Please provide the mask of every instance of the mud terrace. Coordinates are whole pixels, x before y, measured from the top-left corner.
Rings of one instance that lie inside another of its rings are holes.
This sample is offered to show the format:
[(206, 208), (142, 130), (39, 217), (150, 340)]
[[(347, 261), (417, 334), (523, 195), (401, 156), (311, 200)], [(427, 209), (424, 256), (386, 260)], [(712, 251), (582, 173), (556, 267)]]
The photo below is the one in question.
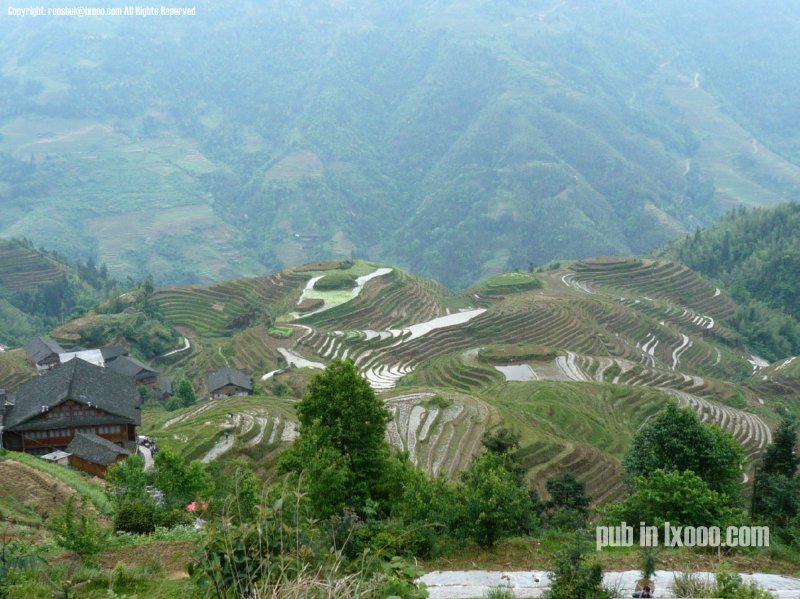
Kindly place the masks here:
[[(500, 587), (513, 591), (517, 598), (539, 598), (549, 589), (550, 582), (546, 571), (520, 571), (516, 572), (490, 571), (433, 571), (419, 579), (427, 585), (431, 599), (469, 599), (485, 597), (489, 590)], [(785, 576), (759, 573), (751, 574), (742, 573), (742, 578), (745, 583), (754, 581), (778, 599), (800, 599), (800, 579)], [(617, 591), (620, 597), (632, 597), (636, 583), (642, 577), (638, 571), (624, 571), (620, 572), (607, 572), (603, 578), (606, 586)], [(669, 597), (673, 577), (680, 572), (659, 570), (653, 578), (656, 586), (655, 597)], [(714, 574), (707, 572), (696, 572), (695, 576), (712, 578)]]

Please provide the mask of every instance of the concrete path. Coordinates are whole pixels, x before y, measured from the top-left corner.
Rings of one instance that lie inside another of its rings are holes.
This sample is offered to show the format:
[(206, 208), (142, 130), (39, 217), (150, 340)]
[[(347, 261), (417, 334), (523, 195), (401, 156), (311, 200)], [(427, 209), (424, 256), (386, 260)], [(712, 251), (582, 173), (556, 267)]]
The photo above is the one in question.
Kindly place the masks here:
[(138, 448), (139, 453), (141, 454), (144, 460), (144, 466), (146, 472), (152, 469), (154, 465), (154, 462), (151, 450), (147, 447), (143, 445), (139, 445)]
[[(499, 587), (504, 587), (513, 591), (517, 598), (539, 598), (549, 589), (550, 582), (546, 571), (520, 571), (516, 572), (488, 571), (434, 571), (424, 576), (419, 580), (427, 585), (431, 599), (469, 599), (485, 597), (490, 590)], [(754, 581), (778, 599), (800, 599), (800, 579), (777, 575), (757, 573), (741, 575), (745, 583)], [(636, 583), (642, 577), (638, 571), (606, 572), (604, 579), (606, 586), (619, 592), (619, 597), (632, 597)], [(657, 571), (654, 580), (656, 587), (655, 597), (669, 597), (671, 584), (675, 575), (681, 573), (673, 571)], [(706, 572), (697, 572), (697, 576), (711, 578), (714, 574)]]
[(190, 342), (188, 338), (184, 336), (184, 347), (180, 348), (165, 353), (162, 357), (167, 357), (187, 350), (191, 347)]

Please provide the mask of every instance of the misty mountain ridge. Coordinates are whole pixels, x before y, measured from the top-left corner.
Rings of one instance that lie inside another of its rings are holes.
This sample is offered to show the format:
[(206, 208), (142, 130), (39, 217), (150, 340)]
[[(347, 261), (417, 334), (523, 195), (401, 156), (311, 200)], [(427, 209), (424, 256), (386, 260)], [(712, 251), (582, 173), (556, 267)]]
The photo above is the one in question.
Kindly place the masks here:
[(24, 237), (78, 259), (96, 258), (115, 276), (154, 274), (158, 282), (203, 282), (267, 272), (329, 256), (364, 258), (396, 263), (460, 289), (489, 274), (563, 258), (640, 253), (712, 222), (731, 206), (771, 204), (794, 197), (800, 180), (795, 91), (797, 7), (732, 3), (723, 14), (711, 3), (556, 2), (364, 2), (199, 4), (196, 17), (177, 19), (2, 19), (0, 97), (0, 235)]

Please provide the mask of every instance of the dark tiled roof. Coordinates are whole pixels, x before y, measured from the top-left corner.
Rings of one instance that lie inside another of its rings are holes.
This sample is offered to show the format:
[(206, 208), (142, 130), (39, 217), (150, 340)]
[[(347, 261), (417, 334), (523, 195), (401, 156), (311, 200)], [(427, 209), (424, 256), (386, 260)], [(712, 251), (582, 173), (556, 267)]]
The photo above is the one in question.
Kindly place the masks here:
[(67, 452), (88, 462), (104, 466), (108, 466), (114, 463), (120, 455), (130, 455), (128, 451), (110, 441), (93, 433), (77, 433), (66, 449)]
[(108, 368), (126, 376), (137, 376), (141, 374), (151, 374), (156, 376), (157, 372), (147, 365), (141, 362), (135, 358), (130, 356), (119, 356), (111, 362), (107, 364)]
[(174, 391), (173, 386), (173, 378), (168, 376), (159, 377), (158, 382), (158, 387), (163, 393), (168, 395), (172, 395)]
[(76, 358), (61, 367), (21, 384), (13, 395), (14, 405), (6, 412), (5, 421), (6, 431), (31, 419), (42, 413), (43, 408), (52, 408), (70, 399), (79, 403), (92, 406), (118, 417), (127, 422), (137, 425), (141, 424), (141, 400), (137, 392), (133, 378), (125, 376), (111, 370), (97, 366)]
[(121, 356), (127, 356), (129, 352), (124, 346), (117, 345), (105, 347), (100, 349), (105, 362), (109, 363), (113, 361)]
[(242, 371), (230, 368), (226, 368), (219, 371), (208, 373), (205, 377), (205, 381), (207, 389), (211, 393), (227, 385), (234, 385), (240, 387), (249, 391), (252, 390), (252, 383), (250, 377)]
[(37, 337), (26, 344), (24, 348), (26, 352), (33, 362), (37, 364), (52, 354), (59, 354), (65, 351), (58, 343), (47, 337)]

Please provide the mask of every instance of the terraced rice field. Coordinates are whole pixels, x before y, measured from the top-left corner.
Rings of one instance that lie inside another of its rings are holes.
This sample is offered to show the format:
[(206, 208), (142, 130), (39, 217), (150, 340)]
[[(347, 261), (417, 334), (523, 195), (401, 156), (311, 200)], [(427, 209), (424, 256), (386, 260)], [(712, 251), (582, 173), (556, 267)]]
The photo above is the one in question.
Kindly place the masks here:
[(64, 275), (65, 266), (32, 249), (23, 246), (15, 241), (5, 240), (0, 240), (0, 285), (14, 291), (33, 288), (45, 283), (55, 281)]
[(585, 286), (635, 290), (639, 294), (655, 298), (664, 298), (679, 305), (683, 305), (698, 314), (706, 314), (719, 319), (728, 317), (734, 312), (735, 306), (731, 299), (714, 286), (689, 269), (674, 262), (620, 258), (590, 259), (577, 262), (570, 266), (572, 281)]
[[(732, 434), (745, 449), (749, 458), (754, 457), (771, 442), (770, 428), (759, 415), (722, 404), (715, 388), (707, 381), (701, 377), (661, 370), (624, 360), (583, 356), (568, 351), (565, 356), (559, 356), (550, 364), (534, 364), (532, 368), (540, 380), (587, 382), (600, 382), (605, 381), (633, 387), (649, 387), (677, 398), (680, 403), (694, 409), (702, 421), (715, 423)], [(613, 372), (613, 378), (607, 375)]]
[[(381, 392), (394, 416), (387, 433), (391, 443), (433, 474), (455, 475), (469, 464), (486, 429), (501, 421), (522, 433), (522, 457), (532, 483), (543, 486), (545, 478), (569, 469), (586, 482), (595, 503), (617, 498), (623, 493), (620, 461), (635, 430), (672, 398), (692, 408), (703, 421), (717, 423), (744, 445), (748, 458), (755, 459), (770, 440), (769, 409), (760, 396), (762, 389), (776, 390), (795, 368), (793, 361), (761, 370), (748, 387), (724, 382), (750, 376), (753, 368), (725, 322), (735, 308), (728, 296), (690, 271), (671, 262), (610, 258), (574, 262), (568, 269), (542, 273), (544, 287), (475, 298), (473, 291), (456, 296), (432, 281), (416, 278), (396, 269), (375, 276), (346, 301), (322, 311), (301, 316), (291, 313), (313, 280), (337, 264), (308, 266), (261, 278), (204, 287), (159, 290), (156, 297), (171, 323), (191, 327), (192, 347), (180, 361), (193, 376), (225, 360), (258, 376), (278, 370), (285, 362), (298, 368), (322, 369), (331, 359), (351, 359), (375, 390)], [(162, 419), (152, 434), (200, 459), (213, 460), (245, 455), (271, 460), (296, 429), (291, 402), (248, 397), (229, 409), (213, 402), (196, 406), (191, 414), (173, 422)], [(548, 348), (546, 352), (514, 360), (491, 362), (482, 348), (503, 346)], [(266, 315), (293, 332), (282, 340), (269, 335)], [(300, 377), (298, 395), (313, 370), (297, 372), (290, 369), (281, 377)], [(356, 276), (378, 272), (378, 265), (358, 262)], [(499, 371), (498, 365), (524, 371), (525, 377)]]
[(466, 350), (432, 358), (426, 362), (405, 380), (402, 384), (444, 388), (449, 388), (464, 391), (474, 391), (502, 381), (503, 377), (496, 369), (479, 362), (476, 358), (477, 350)]
[(19, 384), (37, 375), (35, 368), (29, 362), (24, 351), (20, 349), (0, 352), (0, 389), (4, 389), (9, 392), (16, 388)]
[(264, 314), (277, 316), (285, 306), (289, 296), (297, 292), (295, 285), (289, 284), (279, 273), (266, 277), (259, 277), (227, 282), (214, 285), (158, 289), (154, 295), (154, 300), (163, 312), (167, 321), (174, 326), (188, 327), (198, 335), (214, 337), (223, 335), (232, 331), (245, 328)]
[[(283, 444), (294, 439), (297, 431), (296, 419), (290, 402), (274, 398), (254, 397), (234, 398), (203, 401), (189, 408), (173, 412), (157, 411), (144, 411), (142, 431), (155, 439), (159, 447), (178, 450), (188, 458), (212, 461), (231, 451), (261, 446), (268, 451), (275, 451)], [(219, 445), (225, 442), (226, 434), (232, 442), (226, 451), (219, 451)]]
[(535, 381), (509, 383), (486, 390), (483, 395), (498, 409), (503, 422), (522, 435), (522, 446), (520, 455), (532, 481), (542, 486), (545, 479), (564, 470), (572, 470), (580, 480), (586, 481), (590, 495), (597, 501), (615, 498), (623, 492), (621, 480), (616, 476), (620, 471), (619, 459), (624, 455), (633, 432), (645, 421), (663, 406), (669, 397), (657, 390), (595, 384), (581, 384), (565, 382)]
[[(468, 466), (481, 447), (481, 438), (492, 421), (492, 412), (488, 405), (471, 397), (447, 392), (438, 394), (431, 391), (423, 391), (394, 396), (386, 399), (386, 405), (395, 418), (388, 425), (387, 438), (393, 446), (403, 451), (407, 451), (412, 462), (422, 467), (432, 475), (444, 475), (452, 478)], [(434, 397), (443, 398), (446, 401), (437, 402)]]
[(343, 305), (303, 319), (304, 323), (321, 328), (342, 330), (364, 328), (381, 330), (401, 327), (417, 322), (423, 322), (444, 315), (446, 311), (440, 306), (440, 301), (446, 294), (446, 290), (434, 282), (413, 278), (406, 274), (395, 270), (387, 276), (383, 276), (370, 282), (359, 295)]

